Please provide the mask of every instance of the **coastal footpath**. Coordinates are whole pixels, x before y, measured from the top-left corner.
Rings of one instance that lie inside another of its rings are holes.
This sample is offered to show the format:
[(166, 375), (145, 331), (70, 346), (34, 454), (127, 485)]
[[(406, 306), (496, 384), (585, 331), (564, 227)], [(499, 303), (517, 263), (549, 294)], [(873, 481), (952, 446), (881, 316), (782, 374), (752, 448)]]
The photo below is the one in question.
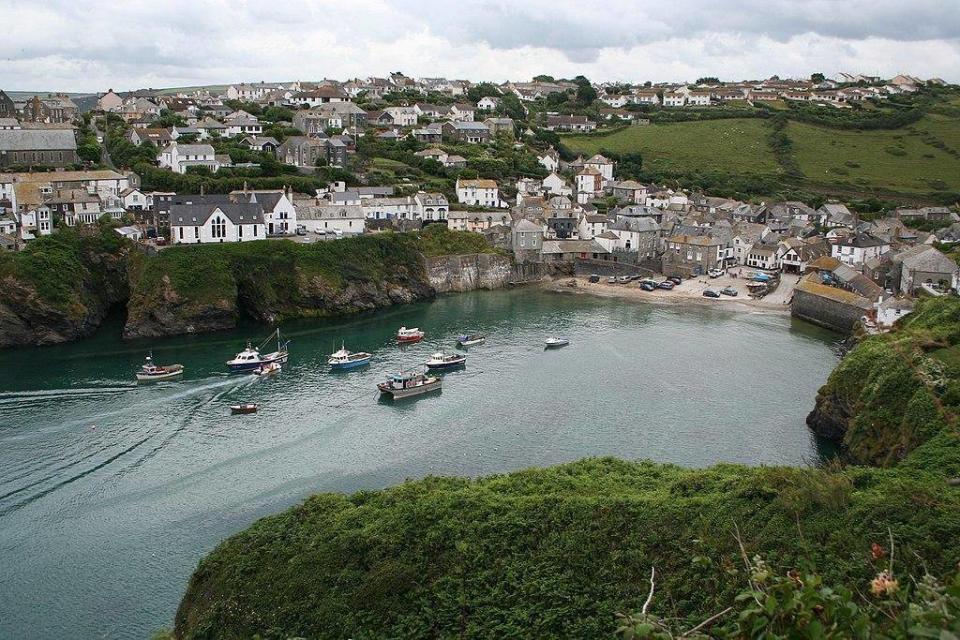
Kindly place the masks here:
[(820, 468), (763, 468), (723, 464), (703, 469), (604, 458), (477, 479), (426, 478), (379, 491), (316, 495), (284, 513), (263, 519), (222, 543), (198, 565), (178, 610), (173, 636), (181, 640), (207, 638), (310, 638), (535, 637), (613, 638), (619, 626), (624, 638), (719, 637), (868, 638), (944, 637), (939, 632), (960, 627), (960, 548), (943, 542), (960, 539), (960, 447), (956, 420), (960, 399), (960, 300), (927, 299), (890, 334), (865, 339), (848, 354), (820, 392), (810, 426), (842, 444), (844, 456)]
[(125, 338), (149, 338), (234, 328), (243, 317), (267, 324), (293, 318), (337, 316), (430, 299), (438, 293), (502, 287), (517, 278), (511, 258), (493, 252), (481, 235), (432, 226), (420, 233), (385, 233), (307, 245), (280, 240), (167, 248), (148, 256), (105, 226), (79, 232), (69, 229), (37, 240), (21, 252), (0, 257), (0, 348), (61, 343), (93, 335), (110, 311), (126, 308)]

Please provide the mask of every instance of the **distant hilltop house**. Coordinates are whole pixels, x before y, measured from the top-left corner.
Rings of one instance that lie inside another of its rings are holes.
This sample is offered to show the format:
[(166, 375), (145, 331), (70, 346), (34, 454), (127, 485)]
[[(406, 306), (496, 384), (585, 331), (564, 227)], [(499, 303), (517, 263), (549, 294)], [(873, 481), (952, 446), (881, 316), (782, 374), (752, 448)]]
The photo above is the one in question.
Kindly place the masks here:
[(586, 116), (568, 115), (547, 115), (546, 129), (552, 131), (565, 131), (586, 132), (595, 131), (597, 124)]

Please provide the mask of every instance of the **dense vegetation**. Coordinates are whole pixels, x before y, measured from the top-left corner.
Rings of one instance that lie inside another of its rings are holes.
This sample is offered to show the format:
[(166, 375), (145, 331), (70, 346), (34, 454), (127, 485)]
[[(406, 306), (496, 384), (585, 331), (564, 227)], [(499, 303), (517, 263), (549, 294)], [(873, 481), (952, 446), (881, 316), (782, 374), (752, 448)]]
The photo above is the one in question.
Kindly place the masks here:
[(82, 234), (75, 229), (63, 226), (56, 233), (38, 238), (28, 243), (21, 252), (0, 252), (0, 280), (10, 277), (31, 287), (43, 302), (66, 311), (82, 312), (87, 294), (113, 287), (106, 282), (112, 278), (109, 269), (124, 260), (124, 254), (129, 243), (112, 230), (112, 226), (105, 223)]
[[(651, 463), (598, 459), (480, 479), (428, 478), (380, 491), (317, 495), (285, 513), (264, 519), (222, 544), (198, 566), (176, 617), (178, 638), (310, 638), (539, 637), (611, 638), (618, 628), (624, 638), (675, 638), (707, 621), (714, 637), (817, 638), (950, 637), (939, 629), (960, 630), (960, 584), (955, 576), (960, 549), (947, 542), (960, 538), (960, 487), (946, 481), (960, 474), (960, 444), (953, 420), (959, 370), (947, 366), (929, 380), (923, 367), (902, 369), (890, 354), (877, 355), (880, 343), (901, 354), (921, 352), (956, 367), (960, 301), (939, 299), (926, 302), (900, 331), (858, 346), (828, 385), (858, 384), (851, 404), (863, 417), (853, 446), (892, 452), (900, 441), (887, 435), (904, 434), (910, 445), (904, 456), (875, 458), (889, 467), (757, 468), (726, 464), (698, 470)], [(655, 591), (651, 594), (651, 567), (655, 567)]]
[(917, 311), (905, 318), (899, 331), (884, 335), (866, 338), (838, 366), (819, 393), (816, 411), (834, 420), (844, 429), (843, 442), (847, 455), (854, 461), (865, 464), (890, 465), (908, 456), (913, 450), (943, 433), (956, 433), (960, 397), (960, 299), (925, 299)]

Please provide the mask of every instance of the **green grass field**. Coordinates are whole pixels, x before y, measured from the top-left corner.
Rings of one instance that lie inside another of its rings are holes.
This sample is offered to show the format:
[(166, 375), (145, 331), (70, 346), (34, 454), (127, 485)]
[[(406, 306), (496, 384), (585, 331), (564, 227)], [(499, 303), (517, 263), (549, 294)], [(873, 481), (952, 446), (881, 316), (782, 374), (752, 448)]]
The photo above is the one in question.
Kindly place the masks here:
[(603, 150), (619, 153), (641, 152), (645, 169), (683, 172), (694, 171), (719, 171), (734, 174), (775, 174), (781, 171), (766, 141), (768, 130), (761, 119), (722, 119), (724, 120), (696, 121), (631, 127), (607, 136), (564, 136), (563, 141), (571, 150), (588, 156)]
[[(820, 183), (843, 183), (863, 189), (877, 188), (920, 193), (944, 190), (960, 190), (960, 159), (924, 142), (924, 138), (933, 135), (948, 145), (960, 143), (960, 122), (945, 117), (929, 116), (910, 127), (897, 130), (855, 131), (834, 129), (792, 122), (788, 125), (787, 133), (793, 142), (793, 154), (800, 168), (810, 181)], [(926, 137), (922, 131), (930, 131)]]

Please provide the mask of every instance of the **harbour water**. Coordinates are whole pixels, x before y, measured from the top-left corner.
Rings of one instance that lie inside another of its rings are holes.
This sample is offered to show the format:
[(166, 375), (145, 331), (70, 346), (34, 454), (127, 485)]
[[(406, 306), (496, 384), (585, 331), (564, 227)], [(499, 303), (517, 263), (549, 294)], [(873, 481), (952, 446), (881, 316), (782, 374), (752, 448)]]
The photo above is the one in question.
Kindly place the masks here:
[[(0, 638), (144, 638), (170, 622), (195, 564), (223, 538), (316, 492), (376, 488), (429, 474), (482, 475), (605, 455), (697, 466), (719, 463), (815, 465), (826, 452), (803, 424), (818, 389), (837, 362), (831, 347), (838, 336), (783, 316), (696, 307), (657, 307), (629, 302), (523, 289), (464, 294), (337, 322), (299, 321), (281, 327), (290, 340), (291, 360), (280, 374), (267, 379), (227, 374), (223, 363), (252, 339), (263, 338), (271, 329), (253, 326), (229, 333), (132, 342), (119, 339), (119, 319), (85, 342), (0, 353)], [(465, 369), (445, 374), (442, 392), (399, 403), (379, 401), (374, 387), (388, 374), (424, 362), (435, 350), (453, 350), (456, 336), (465, 332), (487, 333), (487, 343), (470, 349)], [(136, 386), (133, 374), (151, 348), (157, 363), (182, 363), (187, 369), (183, 381)], [(325, 358), (341, 344), (375, 354), (370, 366), (357, 371), (329, 373)], [(423, 343), (400, 348), (391, 339), (399, 326), (419, 326), (428, 333)], [(241, 400), (261, 403), (259, 414), (231, 417), (228, 406)], [(568, 348), (544, 351), (542, 339), (556, 333), (571, 339)]]

